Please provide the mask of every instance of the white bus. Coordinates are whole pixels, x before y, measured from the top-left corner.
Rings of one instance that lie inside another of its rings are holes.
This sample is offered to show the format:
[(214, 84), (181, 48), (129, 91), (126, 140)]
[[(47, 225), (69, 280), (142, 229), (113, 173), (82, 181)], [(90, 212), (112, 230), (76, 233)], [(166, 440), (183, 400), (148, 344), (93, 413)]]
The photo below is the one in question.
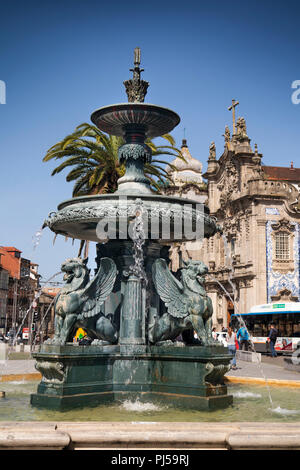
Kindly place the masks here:
[(275, 346), (276, 351), (285, 354), (291, 354), (297, 348), (298, 342), (300, 346), (300, 302), (283, 302), (285, 301), (259, 305), (251, 308), (250, 313), (234, 314), (231, 317), (233, 326), (238, 328), (239, 322), (239, 317), (244, 321), (250, 333), (256, 352), (269, 352), (267, 341), (271, 322), (275, 325), (278, 331), (278, 337)]

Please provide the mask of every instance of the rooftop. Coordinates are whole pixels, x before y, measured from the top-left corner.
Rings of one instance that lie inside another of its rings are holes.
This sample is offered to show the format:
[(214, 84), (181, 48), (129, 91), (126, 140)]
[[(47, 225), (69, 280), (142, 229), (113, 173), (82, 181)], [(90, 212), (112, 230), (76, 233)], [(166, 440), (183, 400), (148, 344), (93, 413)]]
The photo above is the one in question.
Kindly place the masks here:
[(20, 256), (16, 257), (14, 253), (19, 253), (20, 255), (21, 251), (13, 247), (0, 247), (0, 263), (1, 267), (8, 271), (11, 278), (12, 277), (18, 279), (20, 279), (20, 268), (21, 260)]
[(268, 180), (281, 181), (297, 182), (300, 183), (300, 168), (294, 168), (294, 166), (292, 162), (290, 167), (284, 167), (266, 166), (262, 166), (262, 170), (264, 171), (265, 175)]

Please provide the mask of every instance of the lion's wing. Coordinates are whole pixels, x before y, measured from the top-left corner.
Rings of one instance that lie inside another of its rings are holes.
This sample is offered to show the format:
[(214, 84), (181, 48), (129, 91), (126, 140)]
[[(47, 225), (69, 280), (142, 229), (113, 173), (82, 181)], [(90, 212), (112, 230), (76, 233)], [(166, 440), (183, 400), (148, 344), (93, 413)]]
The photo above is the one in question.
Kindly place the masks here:
[(100, 312), (103, 302), (105, 301), (112, 291), (114, 286), (117, 273), (116, 265), (112, 259), (108, 258), (102, 258), (100, 262), (100, 266), (98, 271), (95, 277), (89, 282), (84, 291), (81, 298), (82, 298), (83, 304), (81, 315), (85, 318), (89, 318), (95, 316)]
[(177, 318), (183, 318), (187, 316), (187, 306), (188, 296), (184, 293), (184, 289), (182, 285), (172, 274), (168, 268), (167, 264), (165, 260), (161, 258), (155, 261), (152, 268), (153, 278), (154, 283), (157, 291), (161, 299), (165, 304), (167, 308), (170, 315)]

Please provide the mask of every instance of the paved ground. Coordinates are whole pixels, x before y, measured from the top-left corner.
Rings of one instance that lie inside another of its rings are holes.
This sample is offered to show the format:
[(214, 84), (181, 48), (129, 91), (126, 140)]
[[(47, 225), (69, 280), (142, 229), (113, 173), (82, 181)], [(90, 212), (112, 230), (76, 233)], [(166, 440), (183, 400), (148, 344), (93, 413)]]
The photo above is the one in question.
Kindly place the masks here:
[(34, 366), (35, 362), (35, 360), (30, 359), (28, 360), (9, 360), (5, 362), (7, 363), (0, 362), (0, 377), (3, 375), (13, 375), (24, 374), (37, 373), (37, 371)]
[(230, 370), (227, 375), (234, 377), (249, 377), (263, 379), (287, 380), (300, 381), (300, 372), (296, 372), (284, 369), (284, 361), (283, 356), (279, 356), (275, 358), (268, 356), (262, 356), (262, 362), (259, 364), (237, 360), (237, 370)]

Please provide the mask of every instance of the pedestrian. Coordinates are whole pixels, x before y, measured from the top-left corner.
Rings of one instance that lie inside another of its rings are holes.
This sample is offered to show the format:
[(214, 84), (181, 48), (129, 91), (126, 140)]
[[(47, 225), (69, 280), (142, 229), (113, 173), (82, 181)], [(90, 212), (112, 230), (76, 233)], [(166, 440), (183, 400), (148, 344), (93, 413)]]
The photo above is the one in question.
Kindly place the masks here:
[(217, 336), (216, 327), (213, 327), (212, 330), (212, 336), (214, 340), (217, 340)]
[(277, 353), (275, 349), (275, 346), (278, 335), (278, 331), (273, 323), (270, 325), (270, 329), (269, 334), (267, 340), (269, 343), (272, 357), (277, 357)]
[(248, 351), (249, 347), (249, 334), (247, 329), (245, 325), (241, 326), (237, 333), (237, 338), (239, 342), (240, 348), (242, 350)]
[(234, 371), (235, 370), (237, 369), (236, 364), (236, 335), (232, 328), (229, 325), (227, 332), (226, 339), (229, 353), (233, 356), (231, 362), (231, 367)]

